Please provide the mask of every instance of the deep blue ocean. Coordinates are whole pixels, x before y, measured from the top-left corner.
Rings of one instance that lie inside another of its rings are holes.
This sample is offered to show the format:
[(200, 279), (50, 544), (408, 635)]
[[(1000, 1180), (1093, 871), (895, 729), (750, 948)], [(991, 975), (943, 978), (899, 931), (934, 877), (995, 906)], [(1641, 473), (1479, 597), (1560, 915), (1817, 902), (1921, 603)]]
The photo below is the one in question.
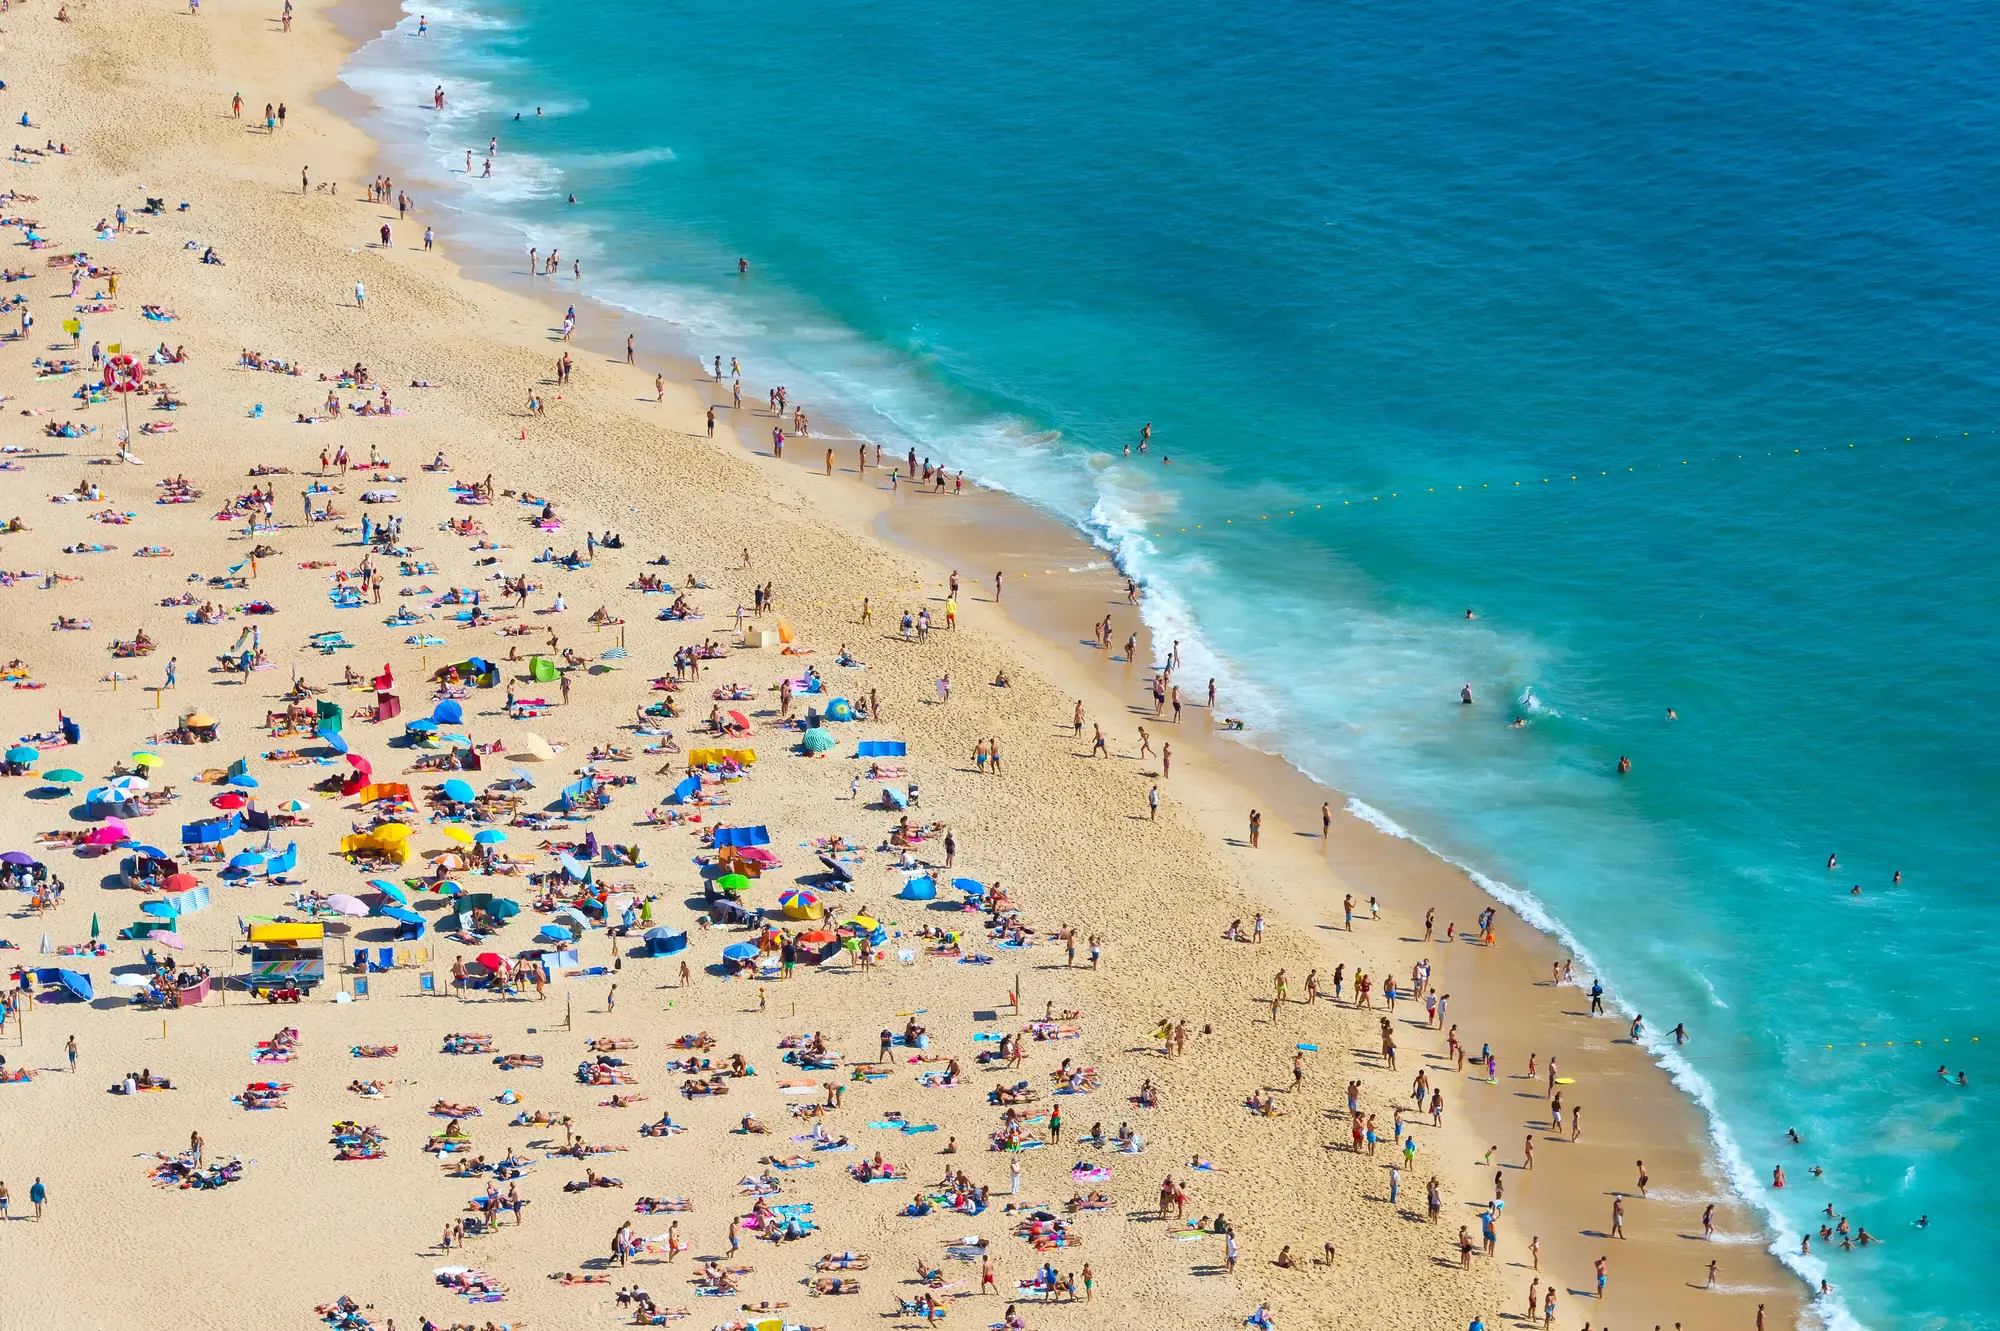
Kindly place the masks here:
[[(356, 57), (345, 79), (383, 104), (369, 127), (412, 163), (416, 190), (510, 254), (558, 244), (591, 296), (680, 322), (693, 354), (741, 357), (752, 396), (771, 384), (896, 453), (910, 446), (1075, 522), (1151, 584), (1149, 617), (1262, 741), (1365, 801), (1357, 810), (1456, 859), (1564, 937), (1657, 1032), (1686, 1021), (1694, 1043), (1658, 1052), (1712, 1115), (1719, 1164), (1774, 1219), (1785, 1254), (1828, 1199), (1890, 1243), (1799, 1264), (1838, 1287), (1828, 1319), (1881, 1327), (2000, 1327), (1972, 1251), (1995, 1240), (2000, 900), (2000, 591), (2000, 241), (1992, 192), (2000, 164), (1992, 15), (1954, 5), (1676, 1), (1658, 7), (1260, 0), (1225, 8), (1011, 0), (961, 7), (761, 0), (716, 7), (477, 0), (408, 21)], [(461, 174), (492, 136), (501, 140), (490, 181)], [(1152, 452), (1121, 456), (1150, 420)]]

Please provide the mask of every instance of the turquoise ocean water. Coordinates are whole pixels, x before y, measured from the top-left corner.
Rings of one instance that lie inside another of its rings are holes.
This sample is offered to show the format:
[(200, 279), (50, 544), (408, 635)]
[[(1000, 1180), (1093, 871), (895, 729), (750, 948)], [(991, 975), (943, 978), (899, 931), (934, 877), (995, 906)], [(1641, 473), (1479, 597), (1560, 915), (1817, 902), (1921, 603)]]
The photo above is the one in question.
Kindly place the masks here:
[[(1719, 1161), (1790, 1238), (1829, 1200), (1892, 1243), (1798, 1265), (1838, 1286), (1829, 1320), (1876, 1326), (2000, 1326), (1967, 1244), (1990, 1242), (2000, 1158), (1978, 1146), (1977, 1123), (1993, 1124), (2000, 784), (1991, 688), (2000, 657), (1999, 241), (1987, 195), (2000, 161), (1991, 25), (1957, 6), (1684, 2), (1659, 7), (1262, 0), (1224, 10), (1016, 0), (962, 7), (752, 0), (726, 10), (607, 1), (585, 9), (480, 0), (410, 20), (356, 57), (345, 79), (383, 105), (369, 127), (402, 154), (417, 190), (510, 253), (558, 244), (594, 297), (681, 322), (697, 355), (741, 356), (753, 395), (772, 383), (897, 453), (911, 446), (1073, 521), (1149, 581), (1153, 625), (1297, 764), (1358, 794), (1356, 810), (1461, 862), (1566, 939), (1656, 1031), (1685, 1020), (1695, 1042), (1659, 1055), (1711, 1114)], [(463, 178), (464, 152), (499, 136), (492, 180)], [(1154, 452), (1120, 456), (1151, 420)]]

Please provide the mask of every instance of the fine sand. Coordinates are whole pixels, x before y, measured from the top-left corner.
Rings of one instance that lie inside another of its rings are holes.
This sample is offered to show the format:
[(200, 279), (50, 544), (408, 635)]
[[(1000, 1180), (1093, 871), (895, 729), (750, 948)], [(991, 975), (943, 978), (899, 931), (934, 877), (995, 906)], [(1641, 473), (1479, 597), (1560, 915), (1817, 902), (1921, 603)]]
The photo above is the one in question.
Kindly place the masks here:
[[(712, 443), (700, 423), (716, 388), (667, 334), (591, 308), (565, 348), (546, 302), (463, 278), (442, 214), (366, 204), (374, 148), (318, 102), (352, 42), (311, 2), (284, 34), (273, 9), (110, 6), (33, 0), (1, 18), (10, 113), (74, 152), (10, 164), (8, 217), (32, 219), (48, 247), (7, 249), (36, 326), (0, 355), (1, 445), (32, 450), (0, 478), (0, 514), (30, 528), (0, 537), (9, 647), (44, 688), (0, 690), (0, 734), (10, 741), (74, 717), (85, 737), (35, 765), (76, 767), (93, 784), (189, 710), (220, 720), (219, 743), (163, 747), (154, 783), (179, 795), (133, 831), (168, 848), (219, 792), (199, 775), (246, 757), (263, 806), (305, 800), (298, 873), (319, 893), (367, 890), (337, 846), (369, 813), (311, 787), (346, 768), (263, 758), (313, 744), (261, 732), (293, 672), (349, 710), (375, 701), (340, 678), (392, 666), (408, 720), (429, 710), (428, 671), (466, 656), (571, 648), (570, 701), (529, 722), (506, 719), (499, 687), (465, 699), (470, 739), (518, 751), (529, 730), (564, 748), (534, 768), (533, 809), (553, 798), (595, 744), (645, 745), (630, 727), (677, 648), (712, 638), (730, 649), (678, 693), (685, 749), (720, 683), (747, 684), (759, 762), (707, 821), (768, 826), (781, 861), (750, 893), (760, 908), (818, 869), (810, 841), (835, 834), (867, 849), (837, 917), (867, 909), (894, 932), (880, 967), (802, 966), (790, 981), (724, 980), (719, 951), (752, 935), (701, 927), (700, 843), (689, 828), (637, 826), (674, 785), (657, 756), (599, 766), (634, 778), (593, 821), (551, 833), (513, 828), (506, 850), (531, 856), (543, 840), (637, 843), (647, 864), (596, 873), (650, 897), (655, 921), (690, 930), (688, 986), (673, 959), (614, 959), (603, 930), (582, 939), (582, 964), (610, 974), (554, 977), (546, 998), (419, 997), (426, 970), (446, 994), (454, 956), (524, 949), (544, 918), (528, 911), (484, 946), (427, 936), (430, 964), (369, 976), (366, 998), (339, 972), (296, 1008), (229, 997), (165, 1014), (128, 1005), (111, 972), (136, 965), (144, 945), (112, 940), (108, 959), (37, 956), (142, 918), (110, 857), (40, 852), (70, 890), (54, 912), (0, 923), (18, 965), (75, 965), (95, 978), (96, 1002), (39, 1001), (0, 1037), (8, 1067), (42, 1071), (6, 1086), (0, 1176), (13, 1196), (0, 1324), (311, 1325), (314, 1306), (344, 1293), (398, 1323), (611, 1324), (613, 1288), (635, 1283), (697, 1325), (729, 1324), (745, 1301), (789, 1302), (788, 1323), (867, 1326), (920, 1292), (920, 1263), (970, 1293), (980, 1267), (947, 1259), (946, 1242), (983, 1237), (1004, 1295), (1042, 1263), (1096, 1278), (1090, 1310), (1019, 1300), (1027, 1325), (1164, 1317), (1231, 1327), (1266, 1302), (1274, 1319), (1440, 1326), (1520, 1321), (1536, 1234), (1558, 1324), (1743, 1327), (1796, 1321), (1800, 1294), (1707, 1163), (1697, 1114), (1577, 989), (1548, 985), (1553, 947), (1502, 909), (1493, 948), (1440, 938), (1488, 905), (1460, 872), (1340, 814), (1319, 838), (1319, 791), (1271, 757), (1212, 734), (1204, 708), (1154, 723), (1142, 667), (1076, 640), (1094, 618), (1134, 627), (1121, 580), (1069, 534), (990, 495), (895, 495), (842, 444), (830, 479), (812, 439), (774, 461), (755, 367)], [(826, 1127), (857, 1146), (781, 1175), (780, 1203), (813, 1203), (818, 1232), (784, 1246), (743, 1238), (741, 1295), (702, 1298), (688, 1279), (751, 1204), (738, 1184), (810, 1126), (788, 1115), (779, 1039), (816, 1030), (853, 1063), (914, 1012), (969, 1084), (930, 1090), (902, 1052), (886, 1080), (849, 1082)], [(948, 887), (935, 905), (898, 901), (876, 782), (848, 799), (857, 739), (904, 739), (926, 818), (952, 829), (958, 873), (1005, 885), (1038, 941), (1003, 950)], [(138, 464), (108, 463), (121, 406), (73, 403), (83, 373), (38, 380), (29, 360), (87, 354), (92, 342), (187, 348), (187, 362), (151, 368), (186, 405), (131, 414), (175, 429), (132, 441)], [(1414, 1002), (1396, 1012), (1397, 1072), (1382, 1066), (1375, 1011), (1303, 999), (1308, 971), (1399, 977), (1427, 956), (1465, 1044), (1494, 1046), (1499, 1082), (1454, 1071)], [(438, 1235), (483, 1188), (420, 1151), (438, 1098), (481, 1106), (465, 1123), (478, 1153), (530, 1155), (524, 1222), (443, 1253)], [(775, 682), (813, 664), (842, 695), (879, 695), (883, 718), (837, 727), (833, 753), (809, 760), (778, 722)], [(239, 918), (287, 911), (288, 888), (225, 885), (209, 867), (213, 906), (181, 921), (182, 964), (241, 970)], [(1015, 1196), (986, 1092), (1023, 1077), (1064, 1114), (1062, 1141), (1024, 1153)], [(683, 1101), (665, 1064), (675, 1037), (704, 1029), (757, 1067), (721, 1098)], [(416, 575), (377, 552), (383, 604), (336, 610), (330, 577), (360, 567), (362, 513), (400, 519)], [(31, 849), (37, 832), (80, 828), (81, 794), (41, 799), (19, 778), (0, 785), (0, 849)], [(561, 1132), (508, 1126), (503, 1089), (621, 1151), (587, 1162), (625, 1187), (566, 1194), (587, 1163), (544, 1156)], [(1398, 1207), (1386, 1202), (1391, 1117), (1421, 1067), (1446, 1097), (1442, 1125), (1411, 1115), (1418, 1150)], [(209, 1155), (255, 1162), (221, 1191), (155, 1189), (147, 1164), (200, 1132)], [(1522, 1140), (1547, 1118), (1527, 1056), (1558, 1057), (1586, 1129), (1574, 1146), (1538, 1130), (1536, 1171), (1520, 1170)], [(67, 351), (70, 271), (46, 260), (79, 249), (120, 274), (114, 312), (86, 314), (81, 352)], [(1112, 1205), (1071, 1218), (1082, 1243), (1043, 1255), (1018, 1236), (1008, 1204), (1060, 1204), (1093, 1187)], [(1079, 1039), (1031, 1046), (1018, 1072), (975, 1070), (974, 1057), (1050, 1006), (1081, 1011)], [(540, 583), (521, 614), (463, 629), (430, 603), (455, 586), (496, 595), (501, 572)], [(734, 612), (767, 582), (810, 657), (735, 647)], [(295, 424), (359, 361), (399, 414)], [(632, 1109), (572, 1076), (591, 1036), (631, 1037)], [(898, 1213), (952, 1166), (993, 1191), (984, 1215)], [(426, 784), (396, 722), (345, 730), (383, 779)], [(808, 1298), (812, 1260), (842, 1250), (872, 1255), (857, 1298)], [(1186, 1185), (1186, 1218), (1227, 1215), (1242, 1257), (1157, 1215), (1161, 1179)], [(545, 535), (514, 496), (465, 507), (448, 487), (491, 475), (498, 488), (549, 497), (565, 525)], [(445, 1033), (475, 1030), (547, 1066), (518, 1072), (439, 1052)], [(662, 553), (704, 619), (657, 621), (665, 599), (627, 588)], [(689, 1252), (605, 1267), (619, 1225), (657, 1237), (677, 1218)], [(1476, 1237), (1497, 1168), (1506, 1182), (1497, 1256), (1459, 1270), (1459, 1226)], [(216, 517), (263, 464), (276, 491), (274, 530)], [(948, 572), (963, 570), (957, 628), (906, 644), (895, 619), (926, 604), (941, 621)], [(329, 1129), (351, 1118), (388, 1134), (387, 1159), (336, 1163)], [(505, 1302), (466, 1306), (430, 1273), (462, 1262), (506, 1286)], [(1349, 1151), (1343, 1086), (1355, 1078), (1385, 1140), (1374, 1156)], [(625, 541), (576, 572), (529, 560), (611, 529)], [(397, 482), (315, 472), (338, 447), (387, 459)], [(922, 926), (964, 929), (988, 967), (927, 955)], [(216, 661), (254, 624), (273, 668), (225, 674)], [(1067, 926), (1105, 940), (1100, 966), (1071, 968), (1051, 934)], [(263, 1079), (292, 1084), (285, 1109), (248, 1113), (228, 1097)], [(1052, 1098), (1049, 1074), (1065, 1059), (1099, 1069), (1099, 1090)], [(92, 225), (152, 195), (169, 209), (106, 241)], [(302, 1033), (294, 1062), (252, 1063), (254, 1043), (289, 1025)], [(1136, 1156), (1077, 1143), (1093, 1122), (1144, 1135)], [(163, 601), (188, 591), (231, 610), (222, 624), (195, 625)], [(1625, 1199), (1627, 1240), (1605, 1237), (1615, 1193), (1630, 1193), (1644, 1158), (1655, 1196)], [(341, 519), (304, 524), (301, 489), (334, 485)], [(1135, 754), (1139, 724), (1176, 747), (1172, 778)], [(180, 1089), (122, 1098), (105, 1088), (143, 1066)], [(274, 548), (243, 589), (209, 588), (259, 542)], [(845, 1169), (878, 1153), (912, 1180), (862, 1185)], [(242, 368), (244, 348), (303, 365), (300, 378)], [(638, 1196), (687, 1196), (690, 1214), (634, 1216)], [(1004, 751), (1004, 775), (979, 775), (968, 757), (988, 737)], [(952, 1319), (999, 1323), (1003, 1300), (963, 1299)], [(349, 920), (338, 946), (381, 945), (379, 920)], [(526, 879), (468, 877), (467, 886), (530, 901)], [(1161, 1021), (1189, 1023), (1185, 1057), (1162, 1056)], [(162, 506), (158, 481), (181, 474), (203, 498)], [(414, 846), (427, 857), (453, 845), (418, 813)], [(1729, 1244), (1700, 1242), (1700, 1210), (1713, 1198)], [(440, 528), (463, 517), (480, 521), (497, 552)], [(110, 644), (144, 629), (156, 651), (114, 660)], [(21, 1220), (36, 1176), (52, 1194), (42, 1223)], [(666, 1110), (688, 1130), (668, 1139), (637, 1134)], [(1610, 1254), (1609, 1298), (1593, 1300), (1592, 1259)], [(1244, 1099), (1269, 1087), (1284, 1116), (1253, 1116)], [(322, 656), (306, 638), (331, 629), (356, 646)], [(1342, 929), (1342, 895), (1383, 908)], [(1424, 1180), (1438, 1177), (1443, 1218), (1426, 1222)], [(507, 779), (513, 759), (495, 754), (473, 784)], [(1261, 944), (1221, 937), (1263, 912)], [(394, 1081), (379, 1099), (345, 1090), (355, 1077)], [(100, 427), (82, 438), (42, 437), (63, 419)], [(1243, 844), (1249, 808), (1265, 811), (1260, 849)], [(397, 1044), (395, 1059), (353, 1059), (355, 1044)], [(562, 1271), (609, 1275), (610, 1285), (558, 1286)], [(1072, 1183), (1078, 1163), (1110, 1168), (1108, 1183)], [(265, 133), (264, 103), (287, 103), (285, 128)], [(771, 1137), (731, 1132), (745, 1113), (772, 1125)], [(1273, 975), (1285, 969), (1291, 1000), (1273, 1017)], [(1089, 756), (1091, 724), (1104, 725), (1111, 757)], [(935, 1133), (869, 1127), (897, 1113)], [(559, 696), (506, 666), (521, 695)], [(437, 619), (386, 627), (397, 606)], [(1698, 1289), (1718, 1252), (1723, 1290)], [(83, 482), (103, 499), (53, 503)], [(1159, 1108), (1130, 1100), (1150, 1078)], [(834, 665), (844, 643), (868, 668)]]

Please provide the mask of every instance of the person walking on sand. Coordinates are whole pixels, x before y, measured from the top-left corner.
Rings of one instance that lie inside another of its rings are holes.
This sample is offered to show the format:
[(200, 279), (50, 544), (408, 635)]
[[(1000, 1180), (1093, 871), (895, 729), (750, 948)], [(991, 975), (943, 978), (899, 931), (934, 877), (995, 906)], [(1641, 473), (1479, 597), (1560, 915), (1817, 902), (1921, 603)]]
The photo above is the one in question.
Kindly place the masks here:
[(1151, 786), (1148, 793), (1149, 821), (1157, 821), (1157, 817), (1160, 801), (1158, 785)]
[(365, 299), (366, 295), (364, 282), (357, 279), (354, 285), (354, 301), (357, 308), (365, 308)]
[(1248, 826), (1249, 847), (1254, 849), (1260, 846), (1262, 816), (1259, 810), (1253, 809), (1249, 813)]
[(43, 1209), (47, 1199), (47, 1190), (42, 1180), (36, 1177), (29, 1191), (29, 1199), (34, 1208), (34, 1219), (39, 1222), (43, 1216)]
[(67, 1041), (66, 1050), (70, 1073), (75, 1074), (78, 1055), (78, 1047), (75, 1035), (70, 1035)]

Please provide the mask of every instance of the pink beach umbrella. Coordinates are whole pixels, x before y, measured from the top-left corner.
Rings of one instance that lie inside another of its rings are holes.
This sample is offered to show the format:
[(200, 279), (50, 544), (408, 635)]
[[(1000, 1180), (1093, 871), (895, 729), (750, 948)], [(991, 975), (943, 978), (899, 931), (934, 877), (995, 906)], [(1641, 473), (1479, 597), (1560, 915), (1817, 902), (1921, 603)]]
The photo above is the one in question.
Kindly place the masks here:
[(91, 829), (84, 837), (84, 844), (91, 846), (111, 846), (116, 845), (130, 838), (130, 833), (125, 825), (115, 820), (109, 820), (104, 823)]
[(183, 950), (185, 946), (184, 942), (177, 933), (167, 930), (157, 930), (149, 936), (149, 942), (174, 950)]
[(357, 898), (346, 894), (330, 894), (325, 901), (326, 906), (342, 915), (361, 917), (369, 914), (369, 907)]

